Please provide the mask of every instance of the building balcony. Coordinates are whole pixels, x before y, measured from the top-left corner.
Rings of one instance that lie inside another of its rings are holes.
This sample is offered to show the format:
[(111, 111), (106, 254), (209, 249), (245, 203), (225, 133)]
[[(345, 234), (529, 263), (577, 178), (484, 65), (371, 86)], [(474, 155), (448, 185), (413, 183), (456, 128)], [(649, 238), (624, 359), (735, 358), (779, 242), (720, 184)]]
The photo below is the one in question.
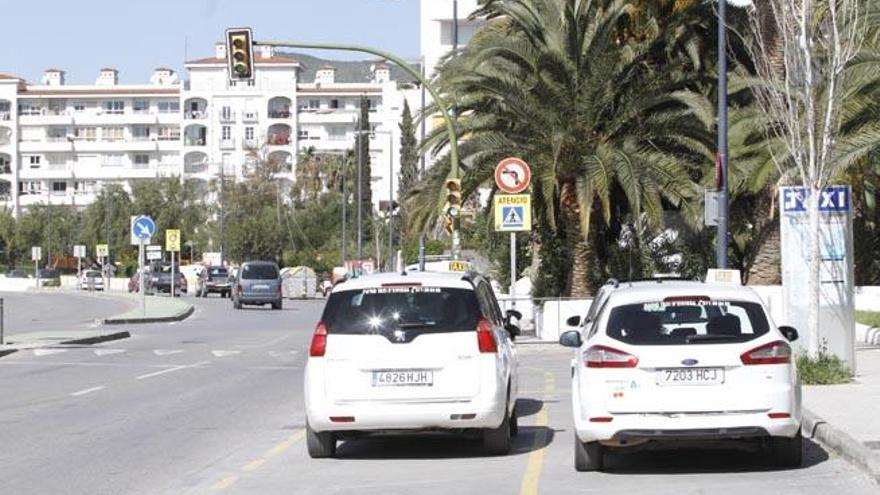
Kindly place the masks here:
[(11, 121), (11, 112), (7, 111), (0, 111), (0, 121)]
[(220, 149), (225, 150), (234, 150), (235, 148), (235, 141), (232, 139), (220, 139), (219, 144)]
[(184, 120), (203, 120), (208, 118), (208, 112), (205, 110), (198, 110), (194, 111), (184, 111)]
[(29, 152), (73, 152), (73, 143), (65, 137), (63, 138), (58, 138), (50, 137), (45, 140), (33, 141), (19, 141), (19, 148), (20, 152), (28, 153)]
[(270, 119), (290, 119), (293, 117), (293, 113), (288, 109), (282, 109), (280, 110), (270, 110), (269, 115), (268, 115)]
[(208, 163), (186, 163), (184, 166), (184, 173), (189, 174), (203, 174), (208, 173), (209, 169)]
[(255, 149), (259, 148), (259, 144), (258, 140), (254, 139), (242, 139), (242, 148), (246, 150)]
[(268, 137), (267, 144), (271, 146), (288, 146), (292, 143), (289, 135), (276, 135)]
[(259, 118), (258, 112), (254, 111), (247, 111), (242, 113), (242, 121), (246, 123), (253, 123), (258, 122)]
[(21, 114), (19, 117), (19, 121), (21, 125), (69, 125), (73, 123), (73, 115), (66, 111), (60, 111), (44, 109), (38, 113)]
[(156, 140), (157, 147), (158, 151), (176, 151), (181, 149), (180, 137), (178, 135), (177, 137), (169, 138), (164, 139), (160, 138)]
[(187, 146), (191, 146), (195, 147), (204, 146), (206, 145), (205, 141), (207, 141), (203, 138), (196, 138), (186, 137), (184, 140), (184, 145)]
[(148, 137), (136, 137), (131, 141), (127, 143), (126, 148), (131, 151), (154, 151), (158, 149), (158, 144), (156, 139)]
[(180, 124), (181, 120), (179, 113), (175, 112), (161, 112), (156, 115), (156, 119), (158, 124)]
[(219, 121), (223, 123), (234, 123), (236, 118), (234, 110), (229, 112), (220, 112), (219, 117)]
[[(155, 123), (156, 116), (144, 115), (138, 115), (119, 113), (76, 113), (73, 117), (73, 124), (80, 125), (115, 125), (138, 124), (148, 124)], [(140, 119), (135, 117), (141, 117)]]
[(19, 180), (34, 180), (57, 179), (69, 179), (73, 178), (73, 174), (71, 166), (64, 164), (56, 165), (45, 166), (38, 168), (24, 168), (19, 171)]
[(360, 113), (355, 110), (341, 110), (324, 110), (313, 112), (302, 113), (298, 114), (298, 120), (300, 124), (343, 124), (354, 127), (354, 123)]

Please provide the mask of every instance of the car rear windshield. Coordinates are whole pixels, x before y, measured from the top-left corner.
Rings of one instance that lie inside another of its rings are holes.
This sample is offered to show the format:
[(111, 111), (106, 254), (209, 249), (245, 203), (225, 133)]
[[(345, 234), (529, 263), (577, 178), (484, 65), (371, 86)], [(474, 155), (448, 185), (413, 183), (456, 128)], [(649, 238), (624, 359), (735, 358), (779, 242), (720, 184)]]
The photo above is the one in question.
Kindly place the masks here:
[(241, 278), (248, 280), (267, 280), (276, 279), (279, 277), (278, 270), (274, 265), (262, 264), (254, 264), (252, 265), (246, 265), (242, 267)]
[(666, 300), (625, 305), (613, 308), (609, 314), (606, 332), (612, 338), (632, 345), (675, 345), (698, 344), (719, 344), (749, 341), (769, 332), (769, 324), (762, 306), (752, 302), (715, 300), (700, 297), (691, 299), (671, 298)]
[(322, 318), (329, 334), (378, 334), (390, 336), (396, 331), (413, 334), (475, 331), (480, 315), (479, 305), (474, 291), (469, 289), (414, 286), (410, 287), (387, 287), (335, 292), (329, 297)]
[(209, 271), (209, 275), (212, 277), (226, 277), (228, 274), (226, 269), (222, 268), (211, 268)]
[(87, 271), (84, 275), (88, 278), (102, 278), (102, 274), (100, 272), (96, 271)]

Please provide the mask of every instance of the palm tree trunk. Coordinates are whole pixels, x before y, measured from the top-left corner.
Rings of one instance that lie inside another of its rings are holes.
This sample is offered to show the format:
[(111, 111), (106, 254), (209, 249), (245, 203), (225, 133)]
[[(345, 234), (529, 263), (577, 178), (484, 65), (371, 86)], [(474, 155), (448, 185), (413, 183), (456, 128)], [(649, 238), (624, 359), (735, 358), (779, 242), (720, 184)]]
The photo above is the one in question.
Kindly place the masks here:
[(766, 227), (767, 233), (757, 240), (758, 243), (753, 260), (747, 274), (747, 283), (750, 285), (781, 285), (781, 270), (780, 231), (779, 220), (770, 222)]
[(590, 263), (594, 258), (594, 249), (585, 239), (581, 227), (579, 207), (575, 182), (567, 181), (562, 184), (560, 194), (561, 216), (564, 223), (564, 230), (566, 238), (567, 250), (571, 258), (571, 269), (568, 282), (568, 295), (577, 298), (586, 298), (592, 295), (589, 280), (589, 271)]

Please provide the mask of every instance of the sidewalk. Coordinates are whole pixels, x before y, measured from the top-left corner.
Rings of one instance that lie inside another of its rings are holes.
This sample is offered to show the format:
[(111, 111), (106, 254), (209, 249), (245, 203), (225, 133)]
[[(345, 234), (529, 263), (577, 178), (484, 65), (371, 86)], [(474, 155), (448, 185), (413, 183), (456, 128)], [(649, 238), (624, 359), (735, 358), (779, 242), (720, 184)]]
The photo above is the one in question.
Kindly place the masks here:
[(103, 319), (103, 324), (108, 325), (140, 323), (154, 323), (180, 321), (190, 316), (194, 311), (194, 306), (178, 297), (174, 298), (157, 295), (146, 297), (146, 310), (141, 305), (141, 297), (136, 294), (115, 295), (129, 299), (136, 304), (132, 309), (124, 313)]
[(823, 386), (803, 386), (803, 403), (805, 410), (804, 432), (806, 436), (815, 438), (845, 458), (859, 466), (880, 483), (880, 346), (865, 346), (857, 350), (856, 357), (858, 373), (853, 382), (845, 385)]

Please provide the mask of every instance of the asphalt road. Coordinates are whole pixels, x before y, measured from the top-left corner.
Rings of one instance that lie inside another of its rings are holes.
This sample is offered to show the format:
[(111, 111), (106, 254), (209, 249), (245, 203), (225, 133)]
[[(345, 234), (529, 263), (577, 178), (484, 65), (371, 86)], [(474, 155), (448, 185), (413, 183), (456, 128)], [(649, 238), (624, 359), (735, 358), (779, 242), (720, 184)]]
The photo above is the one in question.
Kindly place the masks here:
[(48, 290), (43, 293), (0, 293), (0, 297), (4, 302), (4, 319), (5, 331), (7, 335), (26, 332), (56, 330), (77, 330), (95, 327), (95, 319), (107, 317), (122, 313), (131, 308), (132, 303), (117, 297), (105, 296), (101, 293), (90, 294), (74, 294), (66, 292), (52, 292)]
[(310, 460), (304, 450), (302, 372), (311, 331), (321, 308), (321, 302), (287, 302), (282, 312), (258, 308), (235, 312), (226, 299), (195, 299), (198, 310), (189, 320), (176, 324), (127, 327), (133, 338), (91, 347), (69, 347), (20, 352), (0, 359), (0, 492), (12, 494), (200, 494), (204, 493), (269, 494), (470, 494), (565, 493), (716, 494), (876, 494), (880, 489), (853, 467), (809, 442), (806, 466), (793, 470), (767, 470), (757, 454), (727, 450), (676, 450), (617, 456), (608, 473), (576, 473), (573, 469), (569, 390), (569, 352), (555, 346), (521, 344), (521, 430), (511, 457), (485, 457), (477, 442), (448, 437), (425, 436), (351, 441), (339, 446), (340, 459)]

